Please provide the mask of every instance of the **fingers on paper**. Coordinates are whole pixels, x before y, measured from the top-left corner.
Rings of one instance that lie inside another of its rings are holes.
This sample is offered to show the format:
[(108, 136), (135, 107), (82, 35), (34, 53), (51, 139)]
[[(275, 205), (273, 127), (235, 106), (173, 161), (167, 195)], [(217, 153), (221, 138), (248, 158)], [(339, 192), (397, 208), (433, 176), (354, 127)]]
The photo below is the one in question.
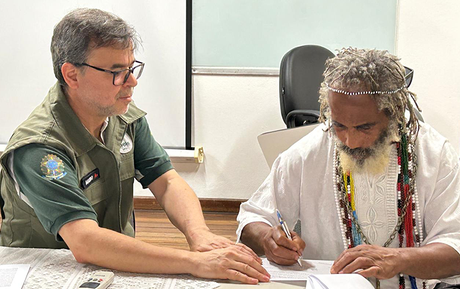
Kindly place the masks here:
[(241, 251), (251, 256), (258, 261), (259, 264), (262, 264), (262, 259), (258, 256), (257, 255), (252, 249), (245, 245), (241, 243), (238, 243), (234, 245), (234, 246), (238, 247)]
[(257, 259), (247, 254), (241, 254), (233, 252), (228, 252), (222, 262), (223, 267), (226, 268), (225, 270), (227, 277), (225, 278), (233, 280), (251, 284), (256, 284), (260, 281), (265, 282), (269, 282), (269, 276), (268, 272), (264, 269)]
[(265, 253), (266, 255), (269, 260), (281, 265), (291, 265), (295, 263), (296, 263), (297, 259), (300, 257), (298, 252), (282, 246), (280, 246), (274, 242), (271, 242), (273, 243), (268, 244), (268, 251), (266, 248)]

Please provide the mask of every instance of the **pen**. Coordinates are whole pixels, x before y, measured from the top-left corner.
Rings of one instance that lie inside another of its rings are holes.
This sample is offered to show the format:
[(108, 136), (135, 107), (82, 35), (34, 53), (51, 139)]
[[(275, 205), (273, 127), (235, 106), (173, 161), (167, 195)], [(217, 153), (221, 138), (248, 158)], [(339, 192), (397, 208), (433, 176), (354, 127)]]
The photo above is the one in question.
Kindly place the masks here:
[[(276, 209), (278, 220), (283, 230), (286, 235), (287, 238), (292, 241), (292, 237), (290, 231), (287, 226), (282, 217), (278, 209)], [(298, 264), (302, 267), (302, 264), (299, 257), (297, 260)]]

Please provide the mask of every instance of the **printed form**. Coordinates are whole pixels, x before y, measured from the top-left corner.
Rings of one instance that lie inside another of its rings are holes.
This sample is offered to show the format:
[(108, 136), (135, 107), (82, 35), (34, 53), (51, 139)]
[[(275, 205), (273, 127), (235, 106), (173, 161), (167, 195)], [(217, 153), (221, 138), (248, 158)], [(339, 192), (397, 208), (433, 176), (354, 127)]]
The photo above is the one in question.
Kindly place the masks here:
[(330, 268), (332, 267), (333, 261), (321, 260), (301, 260), (302, 264), (301, 268), (296, 262), (294, 265), (288, 266), (279, 265), (269, 261), (265, 258), (262, 258), (262, 265), (268, 272), (271, 276), (271, 281), (302, 281), (307, 280), (309, 275), (316, 274), (330, 274)]

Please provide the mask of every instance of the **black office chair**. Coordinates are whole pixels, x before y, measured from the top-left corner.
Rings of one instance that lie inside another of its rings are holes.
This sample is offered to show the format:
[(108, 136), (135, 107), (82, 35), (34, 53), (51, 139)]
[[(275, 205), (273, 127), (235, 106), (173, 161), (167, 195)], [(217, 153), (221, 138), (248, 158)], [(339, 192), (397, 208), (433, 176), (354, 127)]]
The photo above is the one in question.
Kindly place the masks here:
[(279, 85), (281, 113), (283, 120), (287, 126), (289, 128), (316, 123), (319, 117), (319, 111), (320, 105), (318, 101), (320, 85), (323, 79), (322, 74), (325, 68), (325, 61), (329, 58), (335, 56), (332, 52), (323, 47), (315, 45), (305, 45), (294, 48), (286, 53), (282, 59), (280, 64)]

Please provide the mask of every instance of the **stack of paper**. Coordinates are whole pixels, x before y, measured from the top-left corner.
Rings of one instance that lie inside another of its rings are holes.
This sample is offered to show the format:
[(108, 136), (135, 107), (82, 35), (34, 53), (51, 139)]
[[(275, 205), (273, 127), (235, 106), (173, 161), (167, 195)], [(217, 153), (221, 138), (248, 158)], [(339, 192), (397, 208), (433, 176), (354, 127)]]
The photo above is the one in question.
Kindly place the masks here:
[(371, 283), (365, 278), (358, 274), (330, 274), (330, 270), (333, 264), (333, 261), (323, 260), (302, 260), (302, 268), (297, 263), (290, 266), (284, 266), (273, 263), (264, 258), (263, 257), (262, 262), (263, 267), (271, 274), (271, 281), (301, 281), (306, 280), (306, 289), (374, 289)]

